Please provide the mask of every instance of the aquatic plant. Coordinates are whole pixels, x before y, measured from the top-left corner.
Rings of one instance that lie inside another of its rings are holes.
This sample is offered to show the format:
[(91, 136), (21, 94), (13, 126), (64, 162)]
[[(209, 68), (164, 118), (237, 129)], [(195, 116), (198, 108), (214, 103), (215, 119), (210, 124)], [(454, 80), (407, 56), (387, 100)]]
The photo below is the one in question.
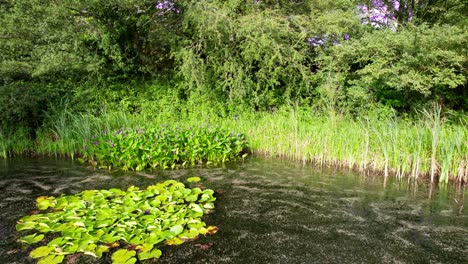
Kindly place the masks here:
[(182, 183), (174, 180), (170, 180), (148, 187), (143, 190), (133, 186), (123, 190), (113, 188), (108, 190), (87, 190), (74, 195), (63, 195), (59, 197), (43, 196), (37, 198), (36, 203), (38, 209), (46, 212), (22, 217), (15, 226), (17, 231), (31, 230), (31, 234), (21, 237), (20, 241), (28, 245), (46, 241), (42, 246), (36, 248), (30, 252), (30, 257), (39, 259), (38, 264), (50, 264), (61, 263), (66, 255), (81, 253), (101, 258), (104, 253), (115, 250), (112, 255), (112, 263), (134, 263), (138, 260), (153, 259), (159, 258), (162, 253), (158, 247), (163, 243), (170, 245), (176, 245), (196, 239), (199, 235), (215, 234), (218, 227), (208, 226), (202, 221), (202, 217), (214, 209), (214, 191), (210, 189), (188, 188)]
[(124, 170), (133, 170), (140, 171), (146, 168), (159, 168), (164, 169), (203, 163), (219, 163), (238, 158), (241, 153), (246, 147), (246, 140), (243, 134), (232, 134), (216, 128), (210, 129), (201, 128), (183, 129), (162, 127), (159, 129), (121, 129), (113, 131), (107, 131), (93, 137), (86, 150), (86, 159), (96, 166), (103, 168), (120, 168)]

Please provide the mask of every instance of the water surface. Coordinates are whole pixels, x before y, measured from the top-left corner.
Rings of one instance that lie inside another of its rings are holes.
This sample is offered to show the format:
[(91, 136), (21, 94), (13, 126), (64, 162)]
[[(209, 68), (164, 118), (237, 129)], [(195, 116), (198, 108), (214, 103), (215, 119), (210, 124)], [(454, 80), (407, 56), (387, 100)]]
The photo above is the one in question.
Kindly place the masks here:
[[(215, 212), (205, 218), (209, 224), (219, 226), (221, 230), (217, 234), (177, 246), (162, 246), (163, 255), (157, 263), (468, 263), (468, 214), (464, 206), (468, 201), (465, 186), (432, 187), (424, 183), (410, 184), (390, 179), (386, 182), (380, 177), (363, 177), (349, 172), (315, 169), (310, 166), (277, 160), (251, 159), (242, 162), (228, 163), (221, 167), (201, 167), (183, 170), (134, 173), (95, 171), (70, 160), (41, 158), (0, 160), (0, 263), (36, 263), (27, 255), (31, 248), (21, 249), (21, 245), (16, 242), (20, 235), (13, 229), (17, 220), (35, 209), (35, 197), (43, 195), (73, 194), (86, 189), (126, 188), (132, 185), (143, 187), (168, 179), (184, 180), (192, 176), (203, 177), (202, 186), (225, 191), (218, 196)], [(98, 260), (88, 256), (81, 256), (76, 263), (110, 263), (109, 257)], [(196, 244), (214, 243), (209, 249), (202, 250)]]

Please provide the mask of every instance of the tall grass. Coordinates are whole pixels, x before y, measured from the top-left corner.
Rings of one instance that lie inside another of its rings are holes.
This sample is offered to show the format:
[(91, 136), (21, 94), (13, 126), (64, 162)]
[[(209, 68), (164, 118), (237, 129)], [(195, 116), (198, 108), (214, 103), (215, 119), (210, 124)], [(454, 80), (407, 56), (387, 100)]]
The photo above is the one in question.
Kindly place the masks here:
[(157, 115), (138, 114), (134, 115), (117, 111), (104, 113), (99, 116), (88, 114), (76, 115), (66, 111), (49, 118), (49, 125), (38, 131), (34, 146), (26, 144), (15, 145), (18, 141), (7, 139), (0, 134), (0, 156), (5, 157), (13, 153), (20, 153), (30, 149), (40, 154), (74, 156), (82, 151), (83, 147), (92, 140), (92, 136), (103, 131), (124, 128), (148, 128), (164, 125), (184, 127), (199, 126), (215, 126), (234, 132), (240, 132), (246, 134), (251, 151), (258, 155), (283, 158), (303, 162), (310, 162), (320, 166), (336, 166), (355, 169), (365, 174), (380, 173), (384, 176), (394, 175), (401, 179), (406, 177), (409, 179), (428, 178), (433, 182), (468, 182), (468, 136), (467, 123), (451, 124), (445, 122), (439, 109), (423, 112), (419, 119), (409, 121), (395, 118), (364, 118), (356, 120), (338, 115), (318, 115), (308, 108), (284, 109), (272, 113), (264, 112), (245, 112), (233, 115), (222, 116), (215, 110), (199, 104), (195, 110), (181, 111), (174, 115), (161, 114)]

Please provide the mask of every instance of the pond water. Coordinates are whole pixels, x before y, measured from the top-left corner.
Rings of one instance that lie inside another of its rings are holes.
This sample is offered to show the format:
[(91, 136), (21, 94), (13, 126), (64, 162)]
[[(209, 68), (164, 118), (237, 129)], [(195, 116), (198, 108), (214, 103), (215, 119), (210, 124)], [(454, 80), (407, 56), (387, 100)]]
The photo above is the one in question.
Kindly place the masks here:
[[(315, 169), (310, 166), (283, 161), (253, 158), (242, 162), (228, 163), (220, 167), (199, 167), (185, 170), (132, 173), (94, 171), (70, 160), (37, 158), (0, 160), (0, 263), (35, 263), (28, 255), (29, 248), (24, 249), (15, 241), (20, 237), (14, 227), (17, 220), (35, 209), (35, 197), (43, 195), (73, 194), (86, 189), (126, 188), (132, 185), (143, 187), (168, 179), (184, 180), (192, 176), (203, 177), (202, 186), (222, 191), (216, 203), (216, 211), (206, 217), (208, 224), (218, 226), (221, 230), (216, 234), (177, 246), (162, 246), (163, 255), (157, 263), (468, 263), (468, 213), (463, 204), (468, 204), (467, 186), (432, 187), (426, 184), (409, 184), (390, 179), (384, 183), (383, 177), (363, 177), (349, 172)], [(82, 256), (74, 263), (110, 263), (109, 256), (99, 260), (89, 256)], [(195, 244), (213, 243), (209, 249), (202, 249)]]

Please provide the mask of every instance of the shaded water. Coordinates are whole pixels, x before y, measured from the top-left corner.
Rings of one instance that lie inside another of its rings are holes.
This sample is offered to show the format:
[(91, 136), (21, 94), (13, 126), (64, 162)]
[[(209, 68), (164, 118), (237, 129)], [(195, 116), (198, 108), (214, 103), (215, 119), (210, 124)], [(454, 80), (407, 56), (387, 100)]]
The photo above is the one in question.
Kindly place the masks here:
[[(207, 223), (221, 227), (217, 234), (177, 246), (162, 246), (163, 254), (158, 263), (468, 263), (468, 213), (463, 205), (468, 203), (467, 187), (453, 186), (438, 188), (422, 184), (410, 185), (389, 179), (385, 186), (382, 178), (363, 177), (350, 173), (337, 172), (332, 170), (322, 171), (306, 166), (275, 160), (251, 159), (244, 162), (229, 163), (220, 168), (196, 168), (184, 170), (131, 173), (92, 171), (83, 166), (68, 160), (37, 159), (0, 160), (0, 263), (35, 263), (28, 255), (28, 249), (22, 249), (16, 241), (20, 235), (14, 229), (15, 221), (35, 209), (35, 197), (43, 195), (55, 195), (76, 193), (86, 189), (126, 188), (131, 185), (142, 187), (168, 179), (184, 180), (192, 176), (201, 176), (205, 187), (224, 190), (216, 202), (216, 211), (207, 217)], [(81, 256), (77, 263), (110, 263), (109, 257), (98, 260), (88, 256)], [(194, 244), (213, 242), (213, 247), (206, 250), (201, 249)]]

